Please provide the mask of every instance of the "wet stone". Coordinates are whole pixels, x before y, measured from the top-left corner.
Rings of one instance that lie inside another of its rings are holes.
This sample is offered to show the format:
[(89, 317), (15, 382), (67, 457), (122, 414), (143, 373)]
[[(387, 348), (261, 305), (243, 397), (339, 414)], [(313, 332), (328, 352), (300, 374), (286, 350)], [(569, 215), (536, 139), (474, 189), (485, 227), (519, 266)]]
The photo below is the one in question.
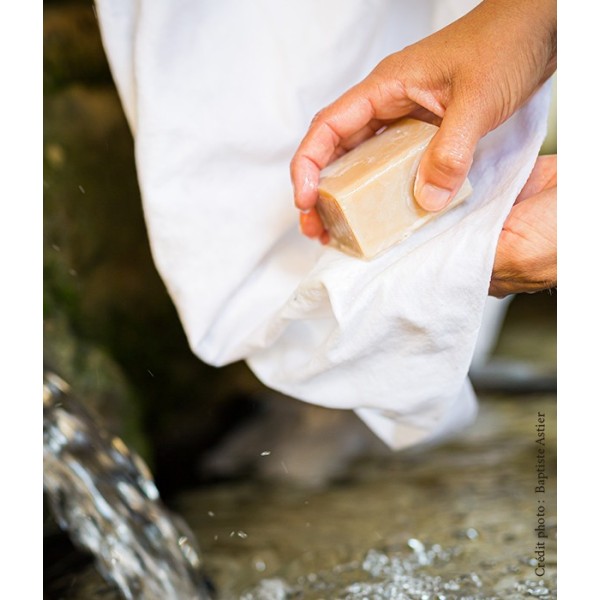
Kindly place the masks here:
[[(547, 562), (543, 579), (535, 576), (532, 561), (537, 540), (535, 529), (537, 499), (535, 495), (535, 427), (537, 411), (546, 412), (546, 455), (550, 480), (546, 493), (548, 521), (554, 523), (555, 397), (551, 395), (504, 398), (482, 398), (478, 423), (451, 442), (439, 446), (358, 461), (343, 484), (321, 489), (240, 484), (185, 494), (180, 499), (180, 509), (193, 527), (206, 553), (208, 570), (213, 559), (225, 570), (215, 582), (225, 598), (259, 599), (264, 573), (239, 570), (246, 552), (255, 555), (268, 548), (277, 554), (281, 566), (267, 575), (270, 580), (277, 579), (304, 599), (339, 598), (354, 600), (365, 598), (445, 599), (469, 598), (473, 600), (545, 598), (556, 598), (556, 567)], [(239, 527), (250, 534), (243, 553), (236, 547), (236, 559), (225, 557), (233, 548), (210, 537), (228, 527)], [(209, 527), (193, 517), (206, 505), (221, 502), (218, 519), (212, 519)], [(556, 542), (555, 531), (549, 528), (545, 547), (549, 557), (555, 554)], [(243, 579), (247, 572), (246, 588), (240, 578), (235, 584), (230, 576), (235, 572)], [(307, 521), (311, 522), (310, 533), (302, 525)]]

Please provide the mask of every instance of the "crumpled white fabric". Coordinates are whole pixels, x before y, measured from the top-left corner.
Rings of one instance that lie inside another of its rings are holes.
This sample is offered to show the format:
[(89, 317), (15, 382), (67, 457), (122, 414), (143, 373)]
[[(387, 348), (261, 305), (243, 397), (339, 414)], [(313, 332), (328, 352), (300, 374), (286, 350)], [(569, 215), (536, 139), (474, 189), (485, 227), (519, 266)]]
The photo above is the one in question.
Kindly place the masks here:
[(550, 89), (546, 85), (510, 120), (480, 141), (470, 176), (474, 191), (469, 200), (370, 263), (355, 259), (300, 236), (289, 177), (289, 161), (315, 113), (365, 76), (381, 59), (461, 16), (475, 5), (474, 1), (326, 0), (219, 0), (96, 0), (106, 52), (135, 140), (138, 175), (153, 257), (176, 306), (193, 351), (206, 362), (217, 366), (243, 359), (266, 385), (298, 399), (328, 407), (352, 409), (393, 449), (439, 437), (471, 421), (477, 406), (467, 375), (482, 320), (496, 244), (503, 221), (532, 168), (545, 134)]

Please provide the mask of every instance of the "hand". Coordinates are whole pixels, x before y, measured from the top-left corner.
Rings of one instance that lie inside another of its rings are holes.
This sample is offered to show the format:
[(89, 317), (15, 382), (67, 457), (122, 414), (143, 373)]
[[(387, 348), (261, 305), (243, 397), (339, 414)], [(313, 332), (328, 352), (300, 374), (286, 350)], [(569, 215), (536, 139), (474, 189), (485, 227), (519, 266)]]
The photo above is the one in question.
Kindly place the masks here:
[(556, 0), (485, 0), (471, 12), (440, 31), (386, 58), (363, 80), (315, 116), (291, 163), (291, 172), (296, 207), (302, 211), (300, 218), (302, 231), (309, 237), (319, 237), (324, 244), (328, 238), (315, 208), (320, 170), (332, 161), (374, 134), (381, 127), (406, 115), (416, 116), (440, 125), (420, 164), (415, 187), (416, 200), (426, 210), (439, 211), (449, 203), (462, 184), (471, 166), (476, 145), (480, 138), (510, 117), (556, 69)]
[(557, 283), (557, 156), (540, 156), (529, 179), (518, 197), (505, 222), (499, 238), (489, 291), (490, 295), (500, 297), (515, 293), (527, 292), (531, 293), (555, 287)]

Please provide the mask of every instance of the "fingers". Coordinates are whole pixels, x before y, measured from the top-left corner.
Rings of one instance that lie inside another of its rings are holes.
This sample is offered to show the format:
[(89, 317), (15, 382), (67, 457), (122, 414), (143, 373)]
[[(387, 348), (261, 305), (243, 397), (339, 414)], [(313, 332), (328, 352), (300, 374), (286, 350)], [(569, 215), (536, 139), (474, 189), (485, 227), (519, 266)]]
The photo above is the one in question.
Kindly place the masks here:
[(312, 238), (320, 238), (325, 232), (322, 222), (316, 210), (312, 207), (308, 212), (300, 214), (300, 227), (305, 236)]
[(516, 203), (520, 202), (548, 187), (552, 187), (557, 185), (557, 155), (545, 155), (538, 158), (530, 175), (525, 185), (516, 200)]
[(318, 185), (321, 170), (333, 160), (372, 135), (381, 125), (372, 118), (372, 107), (364, 98), (359, 103), (353, 98), (354, 92), (351, 90), (339, 100), (316, 116), (292, 160), (290, 167), (296, 207), (304, 213), (300, 215), (300, 228), (305, 235), (312, 238), (326, 239), (325, 230), (315, 207), (318, 197)]
[(502, 229), (498, 242), (489, 291), (490, 295), (501, 297), (511, 294), (526, 292), (530, 293), (555, 287), (557, 282), (557, 188), (551, 185), (514, 205)]
[(296, 207), (301, 210), (308, 210), (316, 204), (318, 183), (320, 171), (344, 150), (343, 142), (352, 136), (359, 138), (373, 131), (364, 129), (373, 119), (373, 108), (366, 97), (361, 95), (353, 88), (330, 106), (318, 113), (292, 159), (290, 168)]
[(433, 138), (424, 154), (418, 169), (414, 192), (416, 200), (423, 209), (430, 211), (439, 211), (446, 207), (451, 201), (462, 185), (472, 164), (475, 150), (478, 141), (486, 132), (485, 127), (467, 107), (455, 103), (448, 106), (439, 130)]
[[(300, 227), (302, 232), (309, 237), (319, 237), (323, 243), (328, 243), (323, 239), (324, 228), (319, 216), (314, 208), (318, 198), (318, 186), (321, 169), (334, 160), (373, 135), (384, 124), (378, 120), (371, 120), (368, 124), (345, 139), (339, 138), (336, 134), (337, 144), (333, 143), (320, 157), (315, 151), (313, 157), (299, 153), (304, 151), (302, 145), (299, 149), (291, 164), (291, 173), (294, 190), (295, 204), (302, 212), (300, 219)], [(307, 136), (304, 143), (308, 148), (319, 149), (318, 143)], [(316, 130), (315, 139), (320, 130)]]
[(318, 184), (321, 170), (330, 162), (345, 152), (347, 148), (357, 144), (374, 133), (368, 125), (372, 120), (372, 107), (363, 99), (355, 99), (355, 90), (350, 90), (336, 102), (317, 114), (294, 156), (291, 162), (290, 169), (294, 195), (294, 201), (298, 209), (302, 211), (300, 218), (300, 227), (305, 236), (326, 240), (326, 232), (315, 208), (318, 196)]
[(380, 82), (378, 76), (372, 74), (344, 94), (340, 98), (317, 114), (311, 124), (308, 131), (297, 150), (291, 162), (290, 168), (296, 207), (301, 210), (311, 209), (316, 203), (319, 172), (332, 161), (371, 136), (385, 124), (410, 113), (417, 105), (407, 97), (398, 81), (393, 81), (393, 90)]

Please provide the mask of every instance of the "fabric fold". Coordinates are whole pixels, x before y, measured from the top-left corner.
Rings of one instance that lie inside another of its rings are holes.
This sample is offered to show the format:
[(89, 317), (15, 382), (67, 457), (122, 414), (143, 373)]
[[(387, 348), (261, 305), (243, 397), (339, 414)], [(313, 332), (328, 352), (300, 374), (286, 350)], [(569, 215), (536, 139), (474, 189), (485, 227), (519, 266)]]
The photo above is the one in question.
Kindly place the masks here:
[[(210, 3), (97, 0), (103, 38), (121, 96), (134, 129), (138, 175), (154, 259), (178, 310), (192, 350), (204, 361), (218, 366), (242, 359), (267, 386), (301, 400), (333, 408), (353, 409), (390, 447), (397, 448), (445, 436), (473, 419), (477, 404), (467, 376), (481, 324), (497, 240), (504, 220), (531, 171), (545, 135), (550, 89), (546, 84), (512, 118), (480, 141), (469, 177), (475, 191), (466, 202), (414, 233), (410, 238), (368, 263), (303, 238), (298, 230), (289, 177), (289, 162), (314, 113), (366, 75), (381, 59), (465, 13), (475, 2), (413, 2), (340, 0), (326, 4), (311, 1), (245, 3), (238, 0)], [(342, 15), (341, 19), (323, 18), (323, 10)]]

